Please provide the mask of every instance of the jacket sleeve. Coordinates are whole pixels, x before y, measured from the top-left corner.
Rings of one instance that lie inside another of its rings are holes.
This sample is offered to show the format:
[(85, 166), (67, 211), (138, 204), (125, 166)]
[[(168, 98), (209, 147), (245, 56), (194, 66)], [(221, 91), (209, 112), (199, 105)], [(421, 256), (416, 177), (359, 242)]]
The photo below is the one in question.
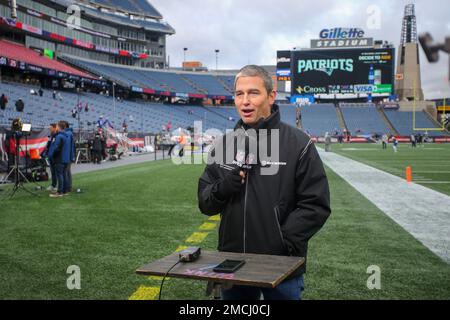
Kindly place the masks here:
[(220, 200), (214, 195), (217, 190), (217, 186), (220, 180), (215, 170), (216, 163), (211, 165), (208, 165), (199, 180), (198, 187), (198, 196), (199, 208), (202, 213), (206, 215), (210, 216), (218, 214), (222, 212), (227, 202), (226, 200), (224, 201)]
[(71, 153), (70, 162), (76, 163), (75, 162), (76, 158), (75, 151), (76, 153), (75, 146), (74, 138), (72, 135), (71, 138)]
[(48, 156), (48, 155), (50, 148), (51, 143), (51, 139), (49, 137), (48, 143), (47, 141), (46, 147), (42, 153), (41, 155), (43, 158), (47, 158)]
[(287, 249), (291, 255), (300, 255), (304, 254), (310, 238), (319, 231), (326, 221), (331, 213), (329, 187), (323, 164), (313, 143), (310, 141), (303, 151), (298, 161), (295, 174), (296, 180), (296, 194), (297, 200), (296, 209), (289, 214), (282, 226), (282, 231)]
[(49, 151), (48, 158), (52, 161), (56, 153), (61, 152), (63, 142), (60, 135), (59, 134), (56, 138)]

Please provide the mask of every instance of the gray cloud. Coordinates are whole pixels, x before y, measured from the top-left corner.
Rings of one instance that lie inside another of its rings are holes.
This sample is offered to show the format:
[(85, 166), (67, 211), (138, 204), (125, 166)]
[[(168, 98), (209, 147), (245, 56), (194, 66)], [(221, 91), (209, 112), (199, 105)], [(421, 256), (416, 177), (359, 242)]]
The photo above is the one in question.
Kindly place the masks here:
[[(150, 2), (162, 13), (164, 17), (177, 31), (175, 35), (168, 37), (168, 50), (171, 66), (180, 66), (183, 59), (183, 48), (188, 47), (186, 60), (200, 60), (211, 69), (215, 68), (215, 49), (220, 49), (219, 60), (219, 69), (236, 69), (248, 63), (268, 65), (275, 64), (277, 50), (299, 47), (309, 47), (309, 39), (317, 38), (321, 29), (335, 27), (362, 27), (368, 36), (392, 42), (397, 48), (400, 41), (400, 35), (404, 6), (412, 1), (396, 0), (359, 1), (349, 0), (334, 1), (330, 0), (277, 0), (210, 0), (151, 0)], [(418, 32), (430, 32), (436, 41), (444, 41), (445, 36), (450, 36), (450, 1), (444, 0), (415, 0), (418, 28)], [(448, 55), (442, 53), (439, 63), (429, 64), (421, 49), (422, 83), (427, 98), (450, 97), (450, 84), (448, 80)], [(380, 29), (369, 28), (367, 24), (370, 16), (367, 11), (370, 5), (380, 9)]]

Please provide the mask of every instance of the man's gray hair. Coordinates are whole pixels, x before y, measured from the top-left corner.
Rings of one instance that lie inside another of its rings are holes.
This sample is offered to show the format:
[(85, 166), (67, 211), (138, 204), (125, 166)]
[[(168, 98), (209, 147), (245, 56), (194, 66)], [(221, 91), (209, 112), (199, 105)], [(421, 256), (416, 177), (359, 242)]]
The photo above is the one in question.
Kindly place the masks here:
[(242, 77), (259, 77), (263, 80), (264, 84), (265, 87), (269, 95), (273, 90), (273, 82), (271, 77), (267, 71), (263, 68), (259, 66), (255, 65), (248, 65), (244, 67), (238, 72), (238, 73), (235, 78), (234, 89), (236, 89), (236, 85), (239, 78)]

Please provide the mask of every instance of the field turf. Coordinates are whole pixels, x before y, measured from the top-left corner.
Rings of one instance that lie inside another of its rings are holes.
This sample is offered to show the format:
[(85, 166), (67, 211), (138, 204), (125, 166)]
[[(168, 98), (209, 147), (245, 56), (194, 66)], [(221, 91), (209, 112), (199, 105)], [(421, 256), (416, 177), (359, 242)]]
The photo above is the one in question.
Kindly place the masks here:
[(450, 195), (450, 144), (426, 144), (413, 149), (410, 144), (399, 144), (398, 152), (394, 153), (392, 146), (390, 144), (386, 150), (382, 150), (381, 145), (371, 144), (359, 144), (345, 145), (336, 144), (332, 146), (332, 151), (352, 159), (358, 161), (400, 177), (406, 178), (405, 168), (410, 166), (412, 170), (412, 181), (445, 194)]
[[(64, 198), (50, 199), (45, 191), (38, 191), (41, 197), (36, 198), (22, 192), (10, 201), (0, 197), (0, 299), (156, 299), (161, 279), (138, 276), (134, 272), (137, 267), (170, 254), (181, 246), (193, 245), (186, 240), (207, 235), (199, 244), (204, 249), (215, 250), (217, 241), (217, 224), (199, 213), (196, 196), (198, 178), (203, 169), (202, 165), (175, 166), (169, 161), (160, 161), (75, 175), (73, 187), (82, 189), (82, 193), (73, 193)], [(331, 171), (327, 170), (332, 196), (332, 214), (325, 226), (310, 242), (308, 272), (305, 278), (306, 289), (303, 299), (450, 299), (450, 266), (441, 260), (363, 197), (354, 189)], [(205, 283), (171, 278), (164, 283), (163, 299), (205, 299)], [(373, 264), (381, 268), (381, 290), (369, 290), (366, 285), (368, 277), (367, 268)], [(66, 284), (68, 276), (67, 267), (77, 265), (81, 270), (81, 290), (68, 290)], [(399, 157), (407, 151), (400, 148)]]

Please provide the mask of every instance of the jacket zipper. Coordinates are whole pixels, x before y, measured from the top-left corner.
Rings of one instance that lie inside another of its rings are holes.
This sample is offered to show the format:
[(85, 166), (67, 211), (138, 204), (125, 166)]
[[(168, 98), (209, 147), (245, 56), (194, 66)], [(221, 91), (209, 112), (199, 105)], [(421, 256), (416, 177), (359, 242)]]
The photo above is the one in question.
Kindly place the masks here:
[(279, 210), (277, 206), (274, 209), (276, 223), (278, 228), (279, 234), (283, 245), (284, 247), (284, 238), (282, 233), (281, 226), (279, 220)]
[(222, 240), (221, 240), (220, 244), (221, 248), (222, 249), (224, 245), (224, 235), (226, 228), (226, 219), (224, 215), (222, 214), (221, 213), (221, 217), (219, 229), (219, 235), (220, 235)]
[[(243, 242), (243, 253), (246, 253), (246, 224), (247, 206), (247, 195), (248, 187), (249, 173), (247, 170), (246, 175), (245, 191), (244, 202), (244, 223)], [(241, 127), (244, 131), (246, 136), (248, 137), (248, 134), (246, 129), (242, 126)]]
[(246, 177), (245, 195), (244, 204), (244, 232), (243, 236), (244, 244), (243, 253), (246, 253), (246, 223), (247, 205), (247, 195), (248, 187), (249, 173), (247, 170)]

